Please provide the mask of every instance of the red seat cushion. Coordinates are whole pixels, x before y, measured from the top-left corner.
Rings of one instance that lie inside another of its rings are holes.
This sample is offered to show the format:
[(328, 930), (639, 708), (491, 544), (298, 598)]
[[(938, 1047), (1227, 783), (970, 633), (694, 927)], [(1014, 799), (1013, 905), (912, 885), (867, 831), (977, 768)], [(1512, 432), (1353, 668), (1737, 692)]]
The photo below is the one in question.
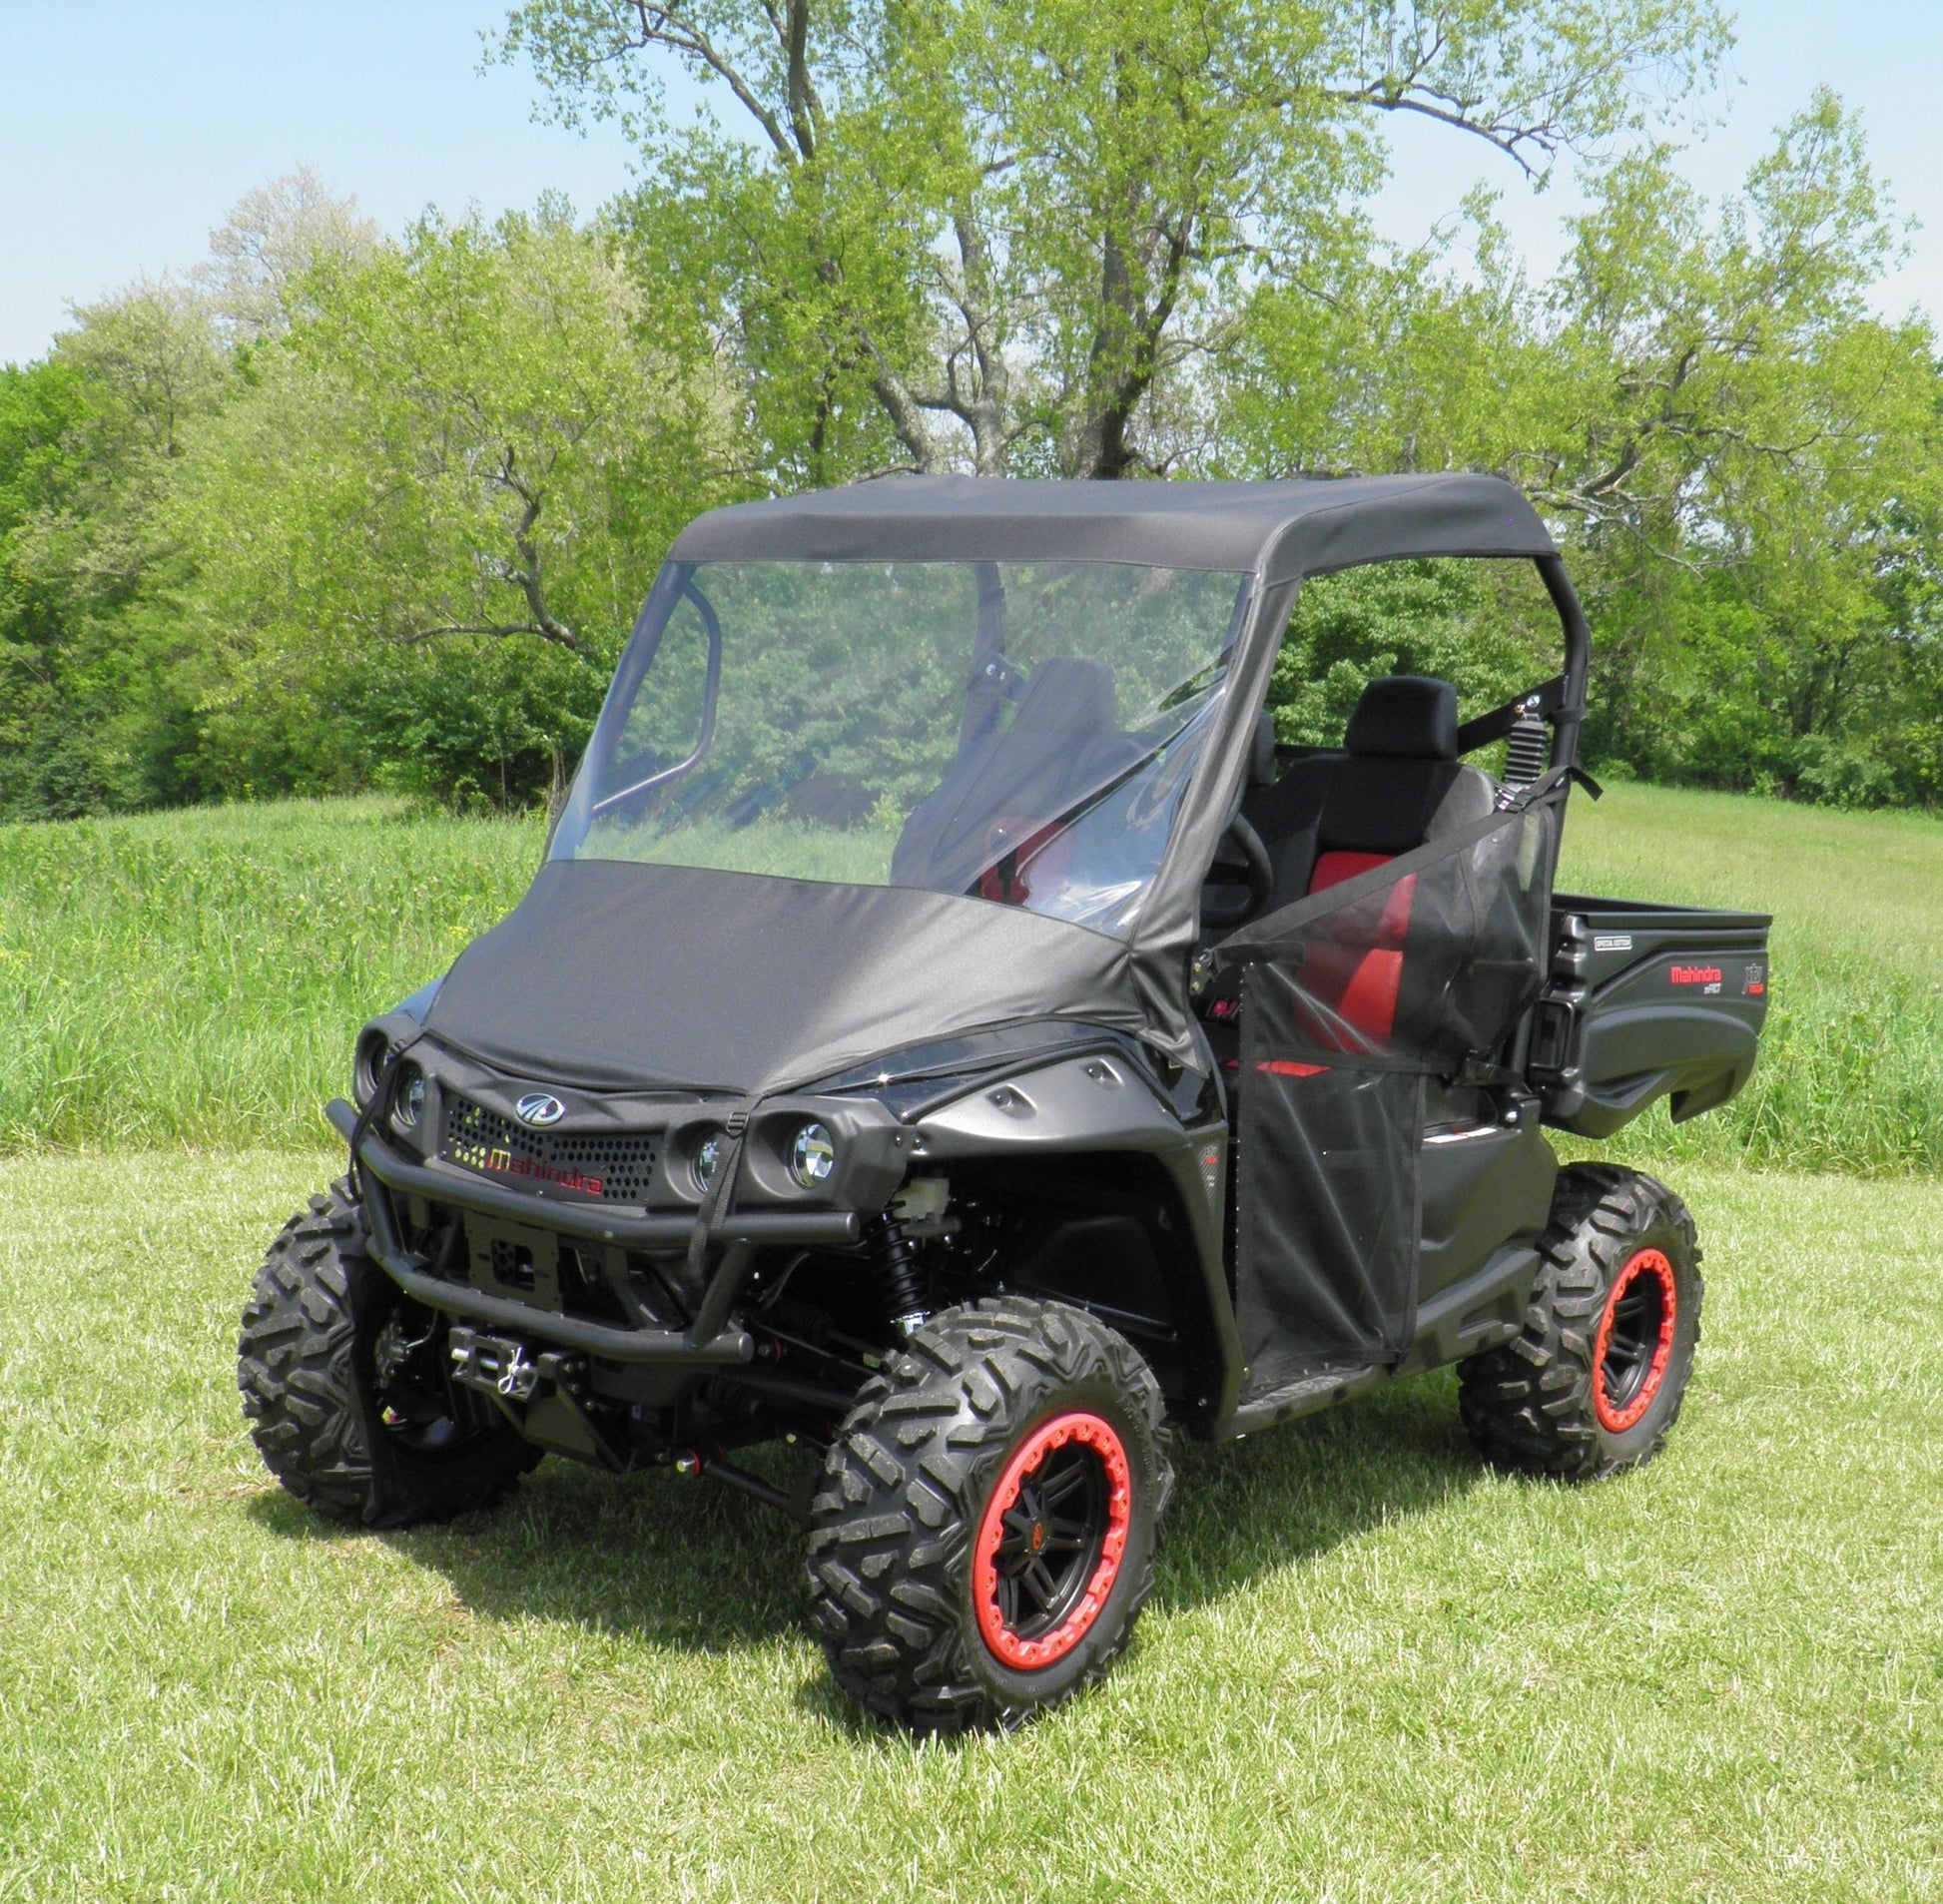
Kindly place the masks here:
[[(1384, 1043), (1391, 1036), (1400, 989), (1405, 943), (1414, 895), (1415, 875), (1399, 880), (1388, 894), (1372, 943), (1366, 947), (1346, 945), (1312, 945), (1303, 961), (1303, 988), (1344, 1023), (1373, 1040)], [(1312, 896), (1389, 862), (1394, 855), (1331, 851), (1319, 856), (1307, 889)], [(1327, 1044), (1340, 1045), (1342, 1039), (1325, 1024), (1312, 1026)]]

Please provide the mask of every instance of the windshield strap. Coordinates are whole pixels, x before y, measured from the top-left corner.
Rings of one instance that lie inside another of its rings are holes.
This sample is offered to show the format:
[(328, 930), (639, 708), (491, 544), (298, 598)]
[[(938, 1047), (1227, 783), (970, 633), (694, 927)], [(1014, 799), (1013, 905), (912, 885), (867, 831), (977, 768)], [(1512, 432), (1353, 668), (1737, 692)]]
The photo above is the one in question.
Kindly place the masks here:
[(706, 1281), (708, 1251), (733, 1200), (734, 1186), (739, 1175), (748, 1125), (761, 1100), (759, 1095), (744, 1098), (724, 1119), (726, 1145), (713, 1179), (697, 1211), (687, 1248), (686, 1265), (690, 1289), (701, 1289)]

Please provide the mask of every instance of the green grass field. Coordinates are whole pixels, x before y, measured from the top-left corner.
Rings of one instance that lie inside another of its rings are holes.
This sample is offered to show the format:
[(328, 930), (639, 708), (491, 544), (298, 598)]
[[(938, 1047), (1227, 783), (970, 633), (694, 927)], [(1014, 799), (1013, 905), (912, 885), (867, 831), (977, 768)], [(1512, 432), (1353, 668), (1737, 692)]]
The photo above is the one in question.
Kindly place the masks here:
[(1774, 1007), (1761, 1072), (1739, 1104), (1677, 1131), (1652, 1118), (1621, 1146), (1688, 1196), (1709, 1255), (1706, 1336), (1689, 1408), (1660, 1462), (1610, 1485), (1577, 1490), (1492, 1476), (1468, 1452), (1447, 1372), (1239, 1446), (1187, 1449), (1158, 1589), (1131, 1654), (1104, 1688), (1016, 1738), (922, 1748), (854, 1721), (802, 1630), (799, 1544), (762, 1509), (662, 1473), (619, 1482), (549, 1461), (502, 1510), (440, 1530), (372, 1537), (317, 1524), (270, 1483), (245, 1437), (233, 1381), (236, 1316), (268, 1234), (336, 1167), (317, 1121), (359, 1020), (424, 981), (518, 897), (540, 848), (535, 825), (420, 818), (382, 801), (289, 805), (0, 832), (0, 1901), (192, 1899), (1160, 1899), (1497, 1900), (1943, 1899), (1943, 825), (1620, 786), (1598, 807), (1574, 803), (1565, 880), (1601, 892), (1775, 911)]
[(1015, 1738), (925, 1748), (853, 1723), (801, 1629), (798, 1544), (763, 1510), (664, 1474), (619, 1482), (550, 1461), (500, 1511), (441, 1530), (378, 1537), (324, 1528), (270, 1485), (243, 1436), (231, 1374), (236, 1309), (265, 1234), (332, 1164), (322, 1152), (12, 1158), (0, 1177), (0, 1900), (1928, 1900), (1943, 1890), (1943, 1185), (1683, 1171), (1708, 1250), (1706, 1338), (1688, 1410), (1660, 1462), (1619, 1482), (1581, 1490), (1490, 1476), (1463, 1443), (1449, 1375), (1427, 1378), (1247, 1444), (1186, 1451), (1160, 1582), (1132, 1652), (1102, 1690)]
[[(39, 1147), (309, 1143), (321, 1137), (320, 1102), (342, 1090), (355, 1027), (443, 970), (466, 942), (512, 907), (536, 866), (543, 836), (536, 822), (415, 818), (393, 803), (372, 800), (225, 809), (53, 826), (0, 826), (0, 1151)], [(1656, 1115), (1630, 1141), (1632, 1152), (1886, 1174), (1943, 1172), (1943, 821), (1844, 815), (1750, 799), (1619, 786), (1598, 805), (1576, 798), (1568, 825), (1564, 881), (1619, 896), (1755, 907), (1775, 913), (1772, 1008), (1760, 1072), (1740, 1101), (1675, 1133)]]

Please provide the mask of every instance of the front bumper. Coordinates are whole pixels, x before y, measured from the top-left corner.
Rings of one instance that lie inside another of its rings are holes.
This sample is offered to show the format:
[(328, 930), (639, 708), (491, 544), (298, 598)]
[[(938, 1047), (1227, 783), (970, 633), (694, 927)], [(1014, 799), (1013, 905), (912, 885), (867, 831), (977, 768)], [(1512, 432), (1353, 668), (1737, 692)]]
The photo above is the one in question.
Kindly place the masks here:
[(689, 1247), (697, 1219), (695, 1211), (626, 1213), (596, 1204), (537, 1198), (450, 1167), (414, 1162), (369, 1128), (357, 1137), (357, 1112), (338, 1098), (326, 1105), (326, 1117), (354, 1149), (355, 1172), (363, 1195), (370, 1254), (403, 1292), (429, 1308), (611, 1360), (639, 1364), (684, 1364), (699, 1367), (745, 1364), (755, 1355), (752, 1339), (728, 1321), (759, 1247), (832, 1248), (858, 1243), (864, 1220), (856, 1211), (762, 1209), (720, 1213), (709, 1238), (721, 1250), (688, 1328), (619, 1327), (567, 1315), (448, 1281), (404, 1246), (393, 1199), (407, 1195), (490, 1219), (546, 1229), (561, 1237), (643, 1251), (676, 1252)]

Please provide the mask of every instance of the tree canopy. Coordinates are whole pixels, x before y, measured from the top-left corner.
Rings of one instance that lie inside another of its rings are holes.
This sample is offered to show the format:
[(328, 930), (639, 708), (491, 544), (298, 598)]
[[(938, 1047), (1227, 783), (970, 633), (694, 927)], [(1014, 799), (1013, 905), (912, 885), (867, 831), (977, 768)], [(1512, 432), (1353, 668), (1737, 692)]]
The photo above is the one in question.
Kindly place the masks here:
[[(589, 221), (554, 200), (497, 221), (430, 217), (387, 237), (304, 170), (244, 196), (194, 268), (84, 305), (43, 360), (0, 370), (0, 815), (54, 815), (202, 798), (381, 785), (500, 806), (558, 795), (658, 558), (681, 521), (719, 500), (913, 469), (1133, 479), (1478, 467), (1521, 483), (1564, 541), (1596, 627), (1592, 753), (1609, 770), (1864, 804), (1943, 802), (1943, 471), (1936, 334), (1926, 318), (1880, 317), (1872, 296), (1903, 239), (1853, 118), (1826, 92), (1806, 100), (1730, 199), (1709, 203), (1682, 175), (1680, 116), (1707, 98), (1728, 33), (1716, 10), (1655, 0), (521, 0), (495, 39), (497, 57), (531, 66), (545, 112), (617, 119), (639, 148), (639, 177)], [(1315, 585), (1300, 606), (1273, 693), (1287, 739), (1327, 739), (1371, 672), (1416, 665), (1451, 674), (1474, 698), (1507, 691), (1541, 660), (1542, 618), (1495, 576), (1430, 565)], [(1509, 192), (1573, 165), (1585, 201), (1557, 271), (1532, 277), (1485, 193), (1418, 251), (1383, 244), (1367, 211), (1399, 115), (1428, 120), (1453, 149), (1495, 150)], [(666, 87), (678, 69), (700, 82), (701, 111), (681, 120)]]
[[(1596, 150), (1707, 77), (1726, 36), (1712, 7), (1617, 0), (1593, 7), (1538, 0), (1343, 5), (1337, 0), (958, 0), (945, 5), (817, 4), (817, 0), (524, 0), (500, 40), (506, 58), (528, 56), (560, 117), (615, 116), (641, 144), (647, 181), (631, 207), (640, 246), (705, 289), (762, 389), (779, 465), (801, 480), (877, 465), (1113, 478), (1176, 468), (1196, 443), (1193, 391), (1246, 344), (1252, 290), (1272, 282), (1324, 301), (1344, 258), (1369, 243), (1358, 205), (1383, 171), (1376, 126), (1387, 114), (1421, 115), (1543, 179), (1561, 154)], [(679, 61), (725, 109), (678, 127), (665, 109), (667, 61)]]

